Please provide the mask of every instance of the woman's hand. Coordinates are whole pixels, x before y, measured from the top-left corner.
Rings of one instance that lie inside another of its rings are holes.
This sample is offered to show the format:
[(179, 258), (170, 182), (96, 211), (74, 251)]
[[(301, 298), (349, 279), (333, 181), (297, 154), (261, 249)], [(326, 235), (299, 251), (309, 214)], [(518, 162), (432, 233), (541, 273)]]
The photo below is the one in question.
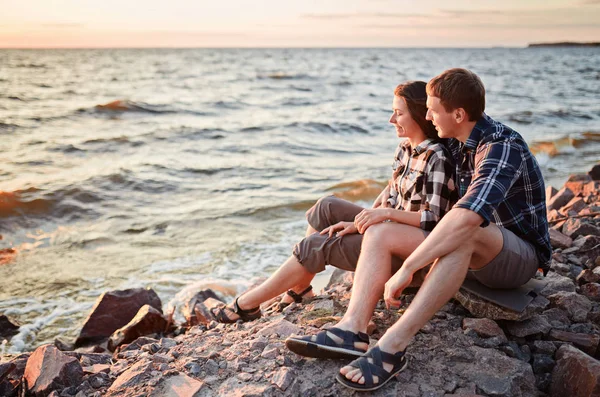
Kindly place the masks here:
[(404, 289), (408, 287), (412, 281), (413, 275), (403, 266), (386, 282), (384, 292), (384, 298), (386, 305), (387, 309), (393, 308), (398, 309), (402, 302), (398, 299), (402, 293)]
[(389, 210), (386, 208), (378, 208), (374, 209), (366, 209), (362, 211), (355, 217), (354, 224), (359, 233), (363, 234), (366, 232), (367, 228), (374, 224), (381, 223), (389, 218)]
[(342, 221), (335, 224), (324, 229), (320, 233), (321, 235), (328, 234), (331, 238), (336, 231), (338, 236), (342, 236), (348, 234), (356, 234), (357, 230), (353, 222)]
[(373, 209), (378, 208), (386, 208), (390, 207), (390, 205), (387, 200), (389, 199), (390, 193), (390, 184), (388, 183), (387, 187), (381, 192), (375, 200), (372, 206)]

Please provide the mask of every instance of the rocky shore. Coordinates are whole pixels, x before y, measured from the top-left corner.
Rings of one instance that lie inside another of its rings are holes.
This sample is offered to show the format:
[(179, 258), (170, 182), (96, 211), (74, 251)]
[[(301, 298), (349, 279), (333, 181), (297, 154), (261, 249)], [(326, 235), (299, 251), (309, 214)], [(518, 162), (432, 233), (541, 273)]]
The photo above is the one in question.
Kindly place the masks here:
[[(81, 330), (79, 338), (71, 343), (57, 340), (54, 345), (39, 346), (34, 352), (13, 356), (5, 355), (0, 360), (0, 396), (95, 396), (328, 396), (353, 394), (335, 381), (335, 374), (345, 361), (305, 359), (289, 352), (283, 343), (290, 334), (312, 334), (335, 323), (347, 308), (352, 286), (352, 273), (335, 272), (323, 293), (303, 304), (292, 304), (280, 313), (270, 313), (253, 322), (224, 325), (211, 321), (208, 309), (219, 302), (219, 297), (210, 290), (199, 291), (181, 310), (187, 321), (183, 324), (174, 323), (172, 313), (163, 313), (161, 301), (153, 291), (141, 289), (108, 292), (100, 297)], [(587, 174), (572, 176), (559, 191), (548, 186), (547, 200), (553, 250), (551, 270), (544, 279), (545, 285), (522, 313), (512, 312), (462, 290), (417, 334), (408, 350), (409, 366), (397, 379), (371, 395), (378, 396), (582, 396), (600, 396), (600, 164)], [(382, 304), (376, 310), (370, 329), (373, 344), (389, 326), (401, 316), (403, 311), (387, 311)], [(15, 321), (0, 315), (0, 339), (9, 338), (19, 329)], [(405, 300), (407, 305), (414, 295), (408, 293)]]

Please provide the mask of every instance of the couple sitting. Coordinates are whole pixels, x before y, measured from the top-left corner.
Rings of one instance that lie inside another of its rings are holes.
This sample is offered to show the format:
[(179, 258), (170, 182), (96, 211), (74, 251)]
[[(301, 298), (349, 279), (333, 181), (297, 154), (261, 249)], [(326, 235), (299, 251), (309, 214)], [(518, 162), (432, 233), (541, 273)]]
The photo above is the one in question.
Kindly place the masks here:
[[(260, 304), (290, 289), (282, 298), (282, 302), (300, 302), (303, 296), (312, 296), (310, 285), (315, 273), (322, 271), (327, 264), (355, 272), (352, 294), (347, 311), (336, 326), (311, 336), (287, 338), (285, 346), (301, 356), (321, 358), (356, 358), (349, 365), (341, 368), (336, 380), (354, 390), (376, 390), (407, 366), (405, 351), (411, 339), (458, 290), (466, 277), (473, 278), (490, 288), (515, 288), (527, 282), (541, 268), (546, 274), (551, 254), (546, 215), (544, 183), (538, 165), (522, 137), (517, 132), (485, 115), (485, 89), (479, 77), (466, 69), (450, 69), (428, 82), (410, 82), (396, 87), (390, 123), (395, 125), (398, 136), (407, 138), (398, 148), (395, 158), (393, 177), (369, 210), (329, 196), (320, 200), (307, 212), (308, 226), (306, 237), (294, 247), (293, 255), (264, 283), (238, 297), (232, 305), (218, 308), (212, 313), (222, 322), (248, 321), (261, 317)], [(400, 306), (399, 296), (411, 282), (415, 273), (428, 265), (432, 265), (417, 294), (400, 319), (369, 349), (367, 326), (379, 299), (383, 294), (387, 308)], [(445, 145), (438, 138), (450, 138)]]

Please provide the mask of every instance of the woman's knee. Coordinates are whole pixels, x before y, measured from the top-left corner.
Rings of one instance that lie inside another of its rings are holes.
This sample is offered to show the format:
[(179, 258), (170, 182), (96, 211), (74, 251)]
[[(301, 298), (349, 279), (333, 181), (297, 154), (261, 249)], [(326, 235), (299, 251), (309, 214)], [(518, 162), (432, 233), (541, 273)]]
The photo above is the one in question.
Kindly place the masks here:
[(338, 198), (334, 196), (326, 196), (321, 198), (307, 211), (305, 215), (308, 222), (311, 227), (318, 231), (323, 229), (328, 226), (330, 226), (328, 220), (330, 216), (332, 206)]

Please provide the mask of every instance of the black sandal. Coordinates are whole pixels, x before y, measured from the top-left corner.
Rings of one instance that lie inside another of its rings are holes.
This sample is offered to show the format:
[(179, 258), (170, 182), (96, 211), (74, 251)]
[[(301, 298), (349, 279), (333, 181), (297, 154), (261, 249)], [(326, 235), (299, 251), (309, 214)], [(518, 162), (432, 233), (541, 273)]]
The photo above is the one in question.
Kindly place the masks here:
[[(355, 358), (363, 355), (366, 351), (356, 347), (354, 342), (365, 342), (368, 347), (369, 339), (367, 334), (361, 332), (355, 333), (337, 328), (333, 327), (324, 330), (316, 334), (314, 342), (312, 336), (290, 337), (286, 340), (286, 347), (293, 352), (304, 357), (321, 358)], [(342, 339), (341, 343), (336, 341), (328, 335), (330, 333)]]
[[(313, 289), (312, 285), (309, 285), (306, 289), (299, 293), (297, 293), (291, 289), (286, 292), (287, 295), (293, 298), (293, 301), (298, 304), (303, 302), (303, 297)], [(283, 302), (279, 301), (272, 304), (266, 310), (270, 312), (281, 312), (292, 303), (288, 302)]]
[[(359, 358), (351, 362), (349, 366), (360, 369), (362, 376), (365, 380), (365, 384), (359, 384), (348, 379), (340, 373), (337, 373), (336, 380), (343, 385), (351, 389), (359, 391), (373, 391), (382, 387), (390, 380), (406, 368), (408, 361), (403, 350), (394, 354), (388, 353), (380, 350), (379, 346), (374, 346)], [(383, 367), (383, 363), (393, 364), (392, 370), (388, 372)], [(373, 382), (373, 375), (378, 376), (378, 383)], [(373, 363), (369, 362), (369, 358), (373, 359)]]
[[(216, 307), (211, 308), (211, 313), (217, 322), (224, 323), (228, 324), (235, 323), (240, 320), (244, 322), (256, 320), (262, 316), (261, 312), (260, 307), (256, 307), (251, 309), (244, 310), (239, 307), (238, 302), (239, 296), (234, 300), (233, 308), (223, 305)], [(229, 318), (225, 312), (227, 310), (236, 314), (237, 314), (238, 318), (234, 319)]]

